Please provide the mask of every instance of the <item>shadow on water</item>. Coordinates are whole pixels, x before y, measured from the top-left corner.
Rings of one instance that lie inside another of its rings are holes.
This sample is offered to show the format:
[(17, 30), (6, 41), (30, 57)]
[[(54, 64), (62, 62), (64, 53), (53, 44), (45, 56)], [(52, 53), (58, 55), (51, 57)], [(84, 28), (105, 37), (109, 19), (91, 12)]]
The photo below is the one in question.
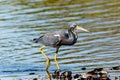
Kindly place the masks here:
[[(41, 55), (39, 51), (39, 47), (43, 45), (41, 44), (36, 44), (32, 42), (32, 39), (39, 36), (51, 31), (51, 32), (59, 29), (63, 29), (67, 30), (68, 26), (68, 24), (72, 23), (76, 23), (85, 28), (89, 30), (90, 30), (91, 33), (86, 33), (78, 31), (78, 39), (77, 43), (73, 46), (65, 46), (61, 47), (59, 52), (58, 61), (61, 67), (61, 70), (72, 70), (74, 74), (75, 73), (82, 72), (81, 67), (88, 67), (88, 70), (98, 67), (102, 67), (106, 68), (120, 64), (120, 25), (120, 4), (119, 0), (92, 0), (94, 1), (86, 0), (64, 0), (66, 1), (60, 0), (57, 1), (53, 0), (0, 0), (0, 52), (0, 74), (2, 75), (17, 74), (25, 74), (30, 72), (34, 72), (44, 74), (45, 72), (45, 58)], [(51, 60), (51, 65), (49, 69), (51, 73), (52, 72), (56, 70), (55, 63), (53, 59), (55, 51), (55, 49), (48, 47), (45, 50), (46, 54), (48, 55)]]

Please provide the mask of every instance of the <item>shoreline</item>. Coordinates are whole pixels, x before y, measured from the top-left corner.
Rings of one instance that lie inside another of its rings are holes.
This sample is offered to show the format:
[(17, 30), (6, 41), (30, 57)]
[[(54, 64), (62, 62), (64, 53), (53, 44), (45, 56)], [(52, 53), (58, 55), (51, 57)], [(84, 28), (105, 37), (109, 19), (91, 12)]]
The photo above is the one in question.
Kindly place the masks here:
[[(16, 74), (6, 75), (0, 75), (0, 80), (87, 80), (85, 79), (90, 80), (120, 80), (120, 66), (116, 66), (111, 68), (107, 70), (106, 70), (102, 68), (96, 68), (88, 72), (75, 74), (72, 74), (72, 71), (65, 71), (61, 72), (57, 71), (53, 71), (55, 72), (51, 74), (51, 73), (47, 75), (47, 74), (32, 73), (26, 74), (22, 74), (14, 75)], [(51, 79), (47, 78), (47, 76), (52, 78)], [(86, 70), (86, 68), (83, 68), (81, 69)]]

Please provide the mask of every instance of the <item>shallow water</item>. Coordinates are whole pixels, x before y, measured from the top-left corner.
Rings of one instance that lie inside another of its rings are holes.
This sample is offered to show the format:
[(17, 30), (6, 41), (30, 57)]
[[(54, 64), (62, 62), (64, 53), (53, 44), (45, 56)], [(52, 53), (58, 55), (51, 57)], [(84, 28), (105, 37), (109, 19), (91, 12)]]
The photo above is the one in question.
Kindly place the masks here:
[[(69, 24), (72, 23), (76, 23), (90, 31), (90, 33), (86, 33), (81, 31), (77, 31), (78, 35), (78, 41), (75, 45), (71, 46), (63, 46), (61, 47), (59, 52), (58, 59), (61, 69), (62, 70), (72, 70), (74, 74), (75, 73), (83, 72), (80, 68), (85, 67), (89, 70), (97, 67), (101, 67), (108, 68), (113, 66), (120, 65), (120, 10), (120, 4), (119, 0), (95, 0), (91, 1), (87, 0), (73, 0), (75, 1), (69, 0), (64, 0), (66, 1), (61, 0), (57, 1), (51, 0), (0, 0), (0, 54), (0, 75), (19, 74), (23, 74), (31, 72), (42, 73), (46, 73), (45, 70), (45, 58), (39, 52), (39, 47), (43, 45), (41, 44), (34, 43), (33, 44), (32, 39), (38, 37), (41, 33), (41, 35), (50, 31), (52, 31), (62, 29), (67, 29)], [(53, 59), (55, 51), (55, 49), (50, 47), (48, 47), (44, 49), (44, 50), (51, 60), (51, 65), (49, 69), (50, 73), (57, 69), (55, 65), (55, 63)]]

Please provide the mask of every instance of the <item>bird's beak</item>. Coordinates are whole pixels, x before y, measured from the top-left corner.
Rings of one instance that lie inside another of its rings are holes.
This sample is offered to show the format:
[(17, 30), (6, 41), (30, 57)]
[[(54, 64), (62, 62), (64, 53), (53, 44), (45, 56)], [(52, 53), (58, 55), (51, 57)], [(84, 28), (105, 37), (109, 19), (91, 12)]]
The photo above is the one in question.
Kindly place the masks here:
[(76, 29), (83, 30), (81, 31), (90, 32), (88, 30), (79, 26), (76, 26)]

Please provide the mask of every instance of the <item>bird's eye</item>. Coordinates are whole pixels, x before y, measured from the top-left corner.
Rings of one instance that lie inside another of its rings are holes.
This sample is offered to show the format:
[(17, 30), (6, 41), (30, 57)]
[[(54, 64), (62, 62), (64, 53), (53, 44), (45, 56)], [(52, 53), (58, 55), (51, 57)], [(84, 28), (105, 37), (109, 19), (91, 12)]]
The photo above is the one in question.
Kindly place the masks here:
[(78, 25), (74, 23), (69, 26), (71, 27), (76, 27)]

